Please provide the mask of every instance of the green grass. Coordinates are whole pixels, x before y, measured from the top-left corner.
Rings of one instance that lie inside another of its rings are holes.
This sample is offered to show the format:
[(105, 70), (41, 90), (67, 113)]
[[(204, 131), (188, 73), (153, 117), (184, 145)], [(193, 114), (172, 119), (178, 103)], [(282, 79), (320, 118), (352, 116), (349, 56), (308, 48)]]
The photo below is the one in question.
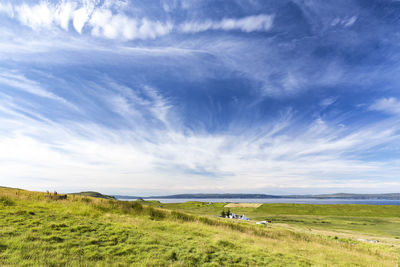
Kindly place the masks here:
[[(229, 208), (230, 211), (239, 214), (244, 214), (254, 220), (271, 220), (274, 225), (287, 225), (301, 229), (311, 229), (333, 231), (340, 233), (349, 233), (371, 235), (371, 237), (386, 237), (400, 239), (400, 206), (358, 205), (323, 205), (301, 204), (264, 204), (257, 208)], [(184, 203), (178, 203), (162, 204), (162, 207), (169, 209), (179, 210), (199, 215), (206, 215), (211, 216), (220, 214), (222, 210), (228, 211), (228, 208), (223, 208), (227, 203), (189, 202)]]
[(300, 204), (265, 204), (258, 208), (256, 212), (260, 214), (262, 213), (275, 214), (308, 215), (341, 216), (364, 217), (400, 217), (400, 206), (380, 205), (368, 205), (348, 204), (326, 205)]
[(359, 242), (346, 238), (335, 238), (331, 236), (310, 234), (283, 228), (272, 228), (244, 223), (208, 216), (200, 216), (176, 210), (156, 208), (159, 203), (135, 202), (127, 202), (72, 195), (68, 195), (67, 199), (59, 200), (48, 197), (43, 193), (0, 188), (0, 266), (395, 266), (398, 259), (398, 251), (397, 247)]
[[(264, 204), (257, 208), (229, 208), (237, 213), (246, 212), (254, 216), (262, 216), (266, 214), (271, 215), (311, 215), (316, 216), (320, 215), (325, 216), (340, 216), (363, 217), (400, 217), (400, 206), (382, 205), (368, 205), (348, 204), (326, 205), (302, 204)], [(190, 201), (191, 202), (162, 204), (162, 206), (171, 209), (185, 210), (191, 212), (199, 214), (219, 214), (227, 203), (214, 203)]]
[[(300, 215), (270, 215), (266, 217), (275, 223), (286, 224), (290, 225), (303, 226), (304, 229), (309, 228), (323, 230), (328, 230), (340, 232), (353, 232), (355, 233), (375, 235), (378, 237), (385, 237), (400, 238), (400, 218), (384, 217), (359, 217), (337, 216), (316, 216), (306, 215), (308, 216)], [(260, 219), (265, 217), (258, 217)]]

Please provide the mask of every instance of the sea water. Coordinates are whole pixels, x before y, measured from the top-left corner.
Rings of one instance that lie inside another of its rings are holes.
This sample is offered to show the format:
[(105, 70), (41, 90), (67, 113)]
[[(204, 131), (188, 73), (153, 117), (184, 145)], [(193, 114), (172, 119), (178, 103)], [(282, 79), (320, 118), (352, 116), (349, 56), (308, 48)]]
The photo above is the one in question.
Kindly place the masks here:
[[(167, 198), (153, 198), (149, 199), (145, 198), (144, 200), (154, 200), (159, 201), (162, 203), (182, 203), (190, 201), (210, 202), (215, 203), (223, 203), (227, 202), (236, 203), (283, 203), (306, 204), (357, 204), (380, 205), (400, 205), (400, 200), (373, 199), (303, 199), (281, 198), (269, 198), (265, 199), (255, 198), (193, 198), (188, 199), (180, 198), (175, 199), (171, 198), (165, 199)], [(133, 201), (137, 199), (122, 199), (122, 198), (118, 200)]]

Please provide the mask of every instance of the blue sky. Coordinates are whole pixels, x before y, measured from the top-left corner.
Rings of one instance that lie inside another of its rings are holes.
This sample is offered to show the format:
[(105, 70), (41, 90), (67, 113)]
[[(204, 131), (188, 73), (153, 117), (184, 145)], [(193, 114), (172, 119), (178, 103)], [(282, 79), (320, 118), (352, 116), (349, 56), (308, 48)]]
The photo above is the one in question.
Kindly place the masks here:
[(354, 192), (400, 192), (400, 1), (343, 0), (327, 1), (301, 0), (243, 0), (239, 1), (161, 0), (131, 1), (126, 0), (38, 1), (16, 1), (0, 0), (0, 185), (38, 190), (57, 190), (61, 192), (96, 190), (106, 193), (141, 195), (201, 192), (235, 192), (276, 194)]

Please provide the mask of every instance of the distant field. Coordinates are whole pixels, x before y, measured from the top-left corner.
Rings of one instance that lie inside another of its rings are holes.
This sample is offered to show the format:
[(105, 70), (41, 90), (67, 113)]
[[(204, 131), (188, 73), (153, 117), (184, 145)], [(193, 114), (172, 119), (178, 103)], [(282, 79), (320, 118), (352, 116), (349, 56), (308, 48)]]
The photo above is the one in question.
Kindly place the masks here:
[[(129, 202), (75, 195), (68, 195), (66, 199), (39, 192), (33, 192), (14, 189), (0, 188), (0, 266), (397, 266), (399, 250), (396, 244), (372, 244), (355, 240), (356, 236), (345, 236), (322, 230), (318, 233), (311, 233), (281, 222), (266, 226), (215, 217), (224, 207), (224, 203), (218, 205), (194, 202), (179, 206), (166, 207), (156, 202)], [(245, 210), (247, 215), (261, 208), (245, 208), (241, 207), (234, 210)], [(188, 213), (182, 210), (189, 210), (210, 215), (202, 216)]]
[(239, 207), (246, 208), (257, 208), (261, 206), (263, 204), (259, 203), (230, 203), (226, 205), (223, 207), (230, 208), (241, 208)]
[[(339, 204), (331, 204), (327, 205), (313, 204), (282, 204), (261, 204), (260, 206), (251, 208), (239, 207), (235, 207), (238, 211), (250, 213), (249, 215), (257, 217), (267, 215), (291, 215), (334, 216), (368, 217), (400, 217), (400, 206), (380, 205)], [(189, 201), (191, 202), (179, 203), (157, 203), (163, 207), (173, 209), (185, 210), (192, 213), (209, 215), (218, 214), (221, 212), (226, 205), (233, 205), (237, 203), (214, 203), (195, 201)]]
[(333, 234), (347, 236), (352, 235), (356, 239), (358, 235), (367, 236), (373, 239), (383, 238), (391, 244), (400, 245), (400, 206), (389, 206), (345, 204), (331, 205), (295, 204), (263, 204), (257, 208), (253, 207), (235, 207), (230, 205), (235, 203), (221, 203), (195, 202), (158, 204), (168, 209), (174, 209), (200, 215), (216, 216), (220, 214), (222, 210), (227, 210), (229, 204), (229, 209), (233, 212), (239, 214), (244, 214), (253, 221), (270, 220), (273, 226), (287, 227), (301, 231), (313, 232), (318, 231), (329, 231)]

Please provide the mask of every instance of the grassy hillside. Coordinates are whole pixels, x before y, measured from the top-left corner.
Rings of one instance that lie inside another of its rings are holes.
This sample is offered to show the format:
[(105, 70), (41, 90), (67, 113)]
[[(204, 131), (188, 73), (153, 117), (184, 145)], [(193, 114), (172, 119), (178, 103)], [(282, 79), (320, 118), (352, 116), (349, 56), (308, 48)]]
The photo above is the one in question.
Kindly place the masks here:
[(97, 198), (112, 199), (116, 199), (112, 196), (110, 196), (102, 194), (98, 192), (91, 191), (87, 191), (85, 192), (75, 193), (72, 195), (77, 195), (93, 197)]
[(269, 227), (227, 220), (210, 216), (206, 217), (185, 213), (181, 211), (157, 208), (156, 203), (148, 204), (144, 202), (127, 202), (74, 195), (68, 195), (66, 199), (53, 198), (44, 193), (34, 192), (12, 189), (0, 188), (0, 266), (144, 266), (302, 266), (395, 266), (398, 259), (398, 247), (365, 243), (345, 238), (340, 238), (328, 235), (309, 234), (278, 227)]

